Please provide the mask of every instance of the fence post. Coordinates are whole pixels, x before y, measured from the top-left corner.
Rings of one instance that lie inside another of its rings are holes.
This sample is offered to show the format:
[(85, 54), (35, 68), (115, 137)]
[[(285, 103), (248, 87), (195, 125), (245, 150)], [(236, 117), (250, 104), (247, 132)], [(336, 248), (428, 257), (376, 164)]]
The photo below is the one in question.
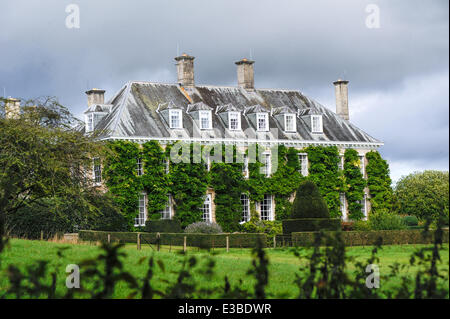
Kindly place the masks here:
[(137, 236), (137, 250), (141, 250), (141, 244), (140, 235), (142, 234), (138, 233)]
[(111, 241), (111, 237), (109, 233), (107, 236), (107, 241), (109, 245)]
[(40, 236), (40, 240), (43, 241), (43, 231), (41, 230)]
[(276, 248), (276, 235), (274, 235), (273, 242), (273, 248)]
[(186, 252), (187, 244), (187, 238), (188, 237), (184, 236), (184, 245), (183, 246), (184, 252)]
[(226, 251), (229, 252), (229, 236), (226, 236)]
[(160, 251), (160, 234), (158, 231), (157, 236), (157, 251)]

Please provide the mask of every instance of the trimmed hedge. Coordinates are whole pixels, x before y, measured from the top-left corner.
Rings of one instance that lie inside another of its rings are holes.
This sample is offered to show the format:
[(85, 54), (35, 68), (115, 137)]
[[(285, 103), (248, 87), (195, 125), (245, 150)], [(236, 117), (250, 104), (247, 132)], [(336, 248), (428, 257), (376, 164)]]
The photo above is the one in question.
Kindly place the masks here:
[(182, 232), (181, 224), (179, 220), (171, 219), (161, 219), (159, 220), (147, 220), (144, 229), (145, 232), (154, 233), (152, 232), (180, 233)]
[[(218, 234), (204, 234), (182, 233), (160, 233), (160, 244), (164, 245), (183, 246), (185, 235), (187, 238), (187, 246), (193, 247), (210, 248), (217, 248), (226, 247), (226, 237), (229, 236), (229, 246), (237, 248), (251, 248), (256, 247), (258, 240), (261, 240), (264, 248), (266, 246), (267, 238), (266, 234), (253, 233), (253, 234), (248, 233)], [(137, 232), (112, 232), (90, 231), (79, 231), (79, 239), (83, 241), (94, 241), (107, 242), (108, 234), (110, 234), (111, 242), (130, 243), (137, 243)], [(141, 244), (157, 244), (157, 233), (141, 233)]]
[[(382, 237), (382, 245), (416, 244), (428, 244), (433, 243), (434, 237), (434, 232), (429, 232), (425, 238), (423, 235), (423, 230), (383, 230), (379, 231), (355, 231), (341, 232), (343, 240), (346, 246), (368, 246), (375, 245), (379, 237)], [(313, 244), (314, 240), (314, 236), (318, 232), (292, 232), (292, 241), (294, 246), (309, 246)], [(443, 230), (443, 243), (449, 243), (449, 230)], [(326, 232), (335, 235), (336, 232)]]
[(341, 229), (341, 220), (337, 218), (336, 219), (324, 218), (303, 218), (301, 219), (288, 219), (282, 221), (283, 233), (284, 234), (288, 235), (295, 232), (307, 232), (323, 230), (334, 231)]

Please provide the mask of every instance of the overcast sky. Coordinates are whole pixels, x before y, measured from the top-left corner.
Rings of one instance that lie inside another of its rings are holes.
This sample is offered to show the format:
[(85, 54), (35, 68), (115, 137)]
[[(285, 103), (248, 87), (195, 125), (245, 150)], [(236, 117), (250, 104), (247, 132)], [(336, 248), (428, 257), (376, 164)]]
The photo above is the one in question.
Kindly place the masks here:
[[(393, 180), (415, 171), (428, 169), (449, 170), (449, 21), (447, 0), (350, 1), (320, 0), (303, 1), (195, 0), (186, 1), (98, 0), (41, 0), (0, 0), (0, 95), (27, 98), (49, 95), (55, 96), (75, 114), (80, 115), (86, 107), (85, 89), (94, 87), (106, 90), (107, 100), (129, 80), (164, 82), (177, 82), (173, 57), (182, 52), (195, 56), (195, 77), (198, 84), (236, 85), (236, 67), (233, 62), (245, 56), (255, 60), (255, 86), (261, 88), (282, 88), (297, 89), (335, 111), (333, 81), (340, 77), (349, 80), (350, 120), (371, 135), (385, 142), (380, 151), (390, 163)], [(66, 28), (66, 6), (76, 3), (80, 10), (80, 28)], [(379, 8), (379, 28), (368, 28), (366, 21), (377, 13), (366, 8), (373, 3)]]

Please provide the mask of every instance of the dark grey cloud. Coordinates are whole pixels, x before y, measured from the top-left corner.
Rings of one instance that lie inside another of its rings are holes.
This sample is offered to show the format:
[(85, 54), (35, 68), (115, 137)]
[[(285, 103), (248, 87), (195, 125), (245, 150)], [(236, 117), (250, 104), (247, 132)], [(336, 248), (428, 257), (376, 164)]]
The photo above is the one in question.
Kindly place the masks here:
[[(387, 143), (381, 150), (395, 167), (410, 167), (405, 171), (423, 168), (448, 169), (448, 85), (448, 38), (448, 1), (363, 1), (359, 0), (337, 1), (245, 1), (215, 0), (170, 1), (52, 0), (43, 1), (1, 0), (0, 5), (0, 95), (6, 87), (7, 95), (30, 98), (42, 95), (55, 95), (77, 115), (85, 108), (86, 99), (83, 92), (89, 87), (105, 88), (109, 97), (128, 80), (174, 82), (176, 78), (173, 58), (179, 50), (196, 56), (196, 83), (224, 85), (236, 85), (235, 61), (251, 54), (255, 61), (256, 86), (298, 89), (334, 110), (334, 100), (332, 82), (340, 76), (350, 80), (350, 103), (352, 120), (369, 133)], [(79, 4), (81, 15), (81, 29), (67, 29), (65, 7), (71, 3)], [(381, 29), (368, 29), (365, 24), (366, 16), (365, 7), (371, 3), (379, 5)]]

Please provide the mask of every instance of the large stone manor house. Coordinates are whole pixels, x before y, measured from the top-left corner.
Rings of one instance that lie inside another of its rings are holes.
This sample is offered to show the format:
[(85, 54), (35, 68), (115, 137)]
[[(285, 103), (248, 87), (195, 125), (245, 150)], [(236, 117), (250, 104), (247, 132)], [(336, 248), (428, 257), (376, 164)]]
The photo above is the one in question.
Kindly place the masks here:
[[(194, 57), (184, 54), (175, 58), (179, 82), (170, 84), (131, 81), (125, 84), (110, 100), (105, 103), (104, 90), (93, 89), (86, 92), (88, 99), (88, 108), (85, 112), (85, 125), (84, 130), (87, 134), (97, 131), (101, 140), (125, 140), (141, 143), (156, 139), (162, 146), (176, 141), (197, 142), (203, 144), (220, 143), (233, 144), (243, 148), (255, 142), (268, 146), (276, 144), (301, 149), (312, 145), (337, 146), (340, 151), (343, 167), (343, 155), (346, 148), (356, 149), (360, 157), (361, 169), (364, 177), (366, 164), (365, 153), (380, 147), (383, 143), (367, 134), (350, 122), (348, 102), (348, 81), (340, 79), (334, 82), (336, 101), (336, 113), (296, 90), (270, 89), (254, 88), (254, 61), (245, 59), (235, 62), (237, 69), (237, 86), (197, 85), (194, 80)], [(257, 206), (261, 219), (274, 220), (274, 196), (268, 193)], [(202, 211), (204, 221), (215, 222), (214, 190), (210, 189), (206, 195)], [(147, 218), (147, 194), (141, 193), (139, 200), (139, 213), (135, 221), (136, 226), (144, 225)], [(241, 198), (243, 222), (249, 219), (249, 199), (244, 193)], [(163, 218), (171, 218), (176, 214), (170, 194), (165, 211), (161, 212)], [(308, 155), (300, 152), (299, 159), (303, 176), (308, 175)], [(98, 184), (102, 183), (100, 162), (94, 161), (93, 177)], [(348, 213), (345, 194), (340, 195), (342, 218), (347, 221)], [(367, 217), (369, 212), (368, 189), (362, 204), (363, 215)], [(138, 171), (142, 169), (141, 163), (137, 163)], [(270, 150), (266, 156), (270, 159)]]

